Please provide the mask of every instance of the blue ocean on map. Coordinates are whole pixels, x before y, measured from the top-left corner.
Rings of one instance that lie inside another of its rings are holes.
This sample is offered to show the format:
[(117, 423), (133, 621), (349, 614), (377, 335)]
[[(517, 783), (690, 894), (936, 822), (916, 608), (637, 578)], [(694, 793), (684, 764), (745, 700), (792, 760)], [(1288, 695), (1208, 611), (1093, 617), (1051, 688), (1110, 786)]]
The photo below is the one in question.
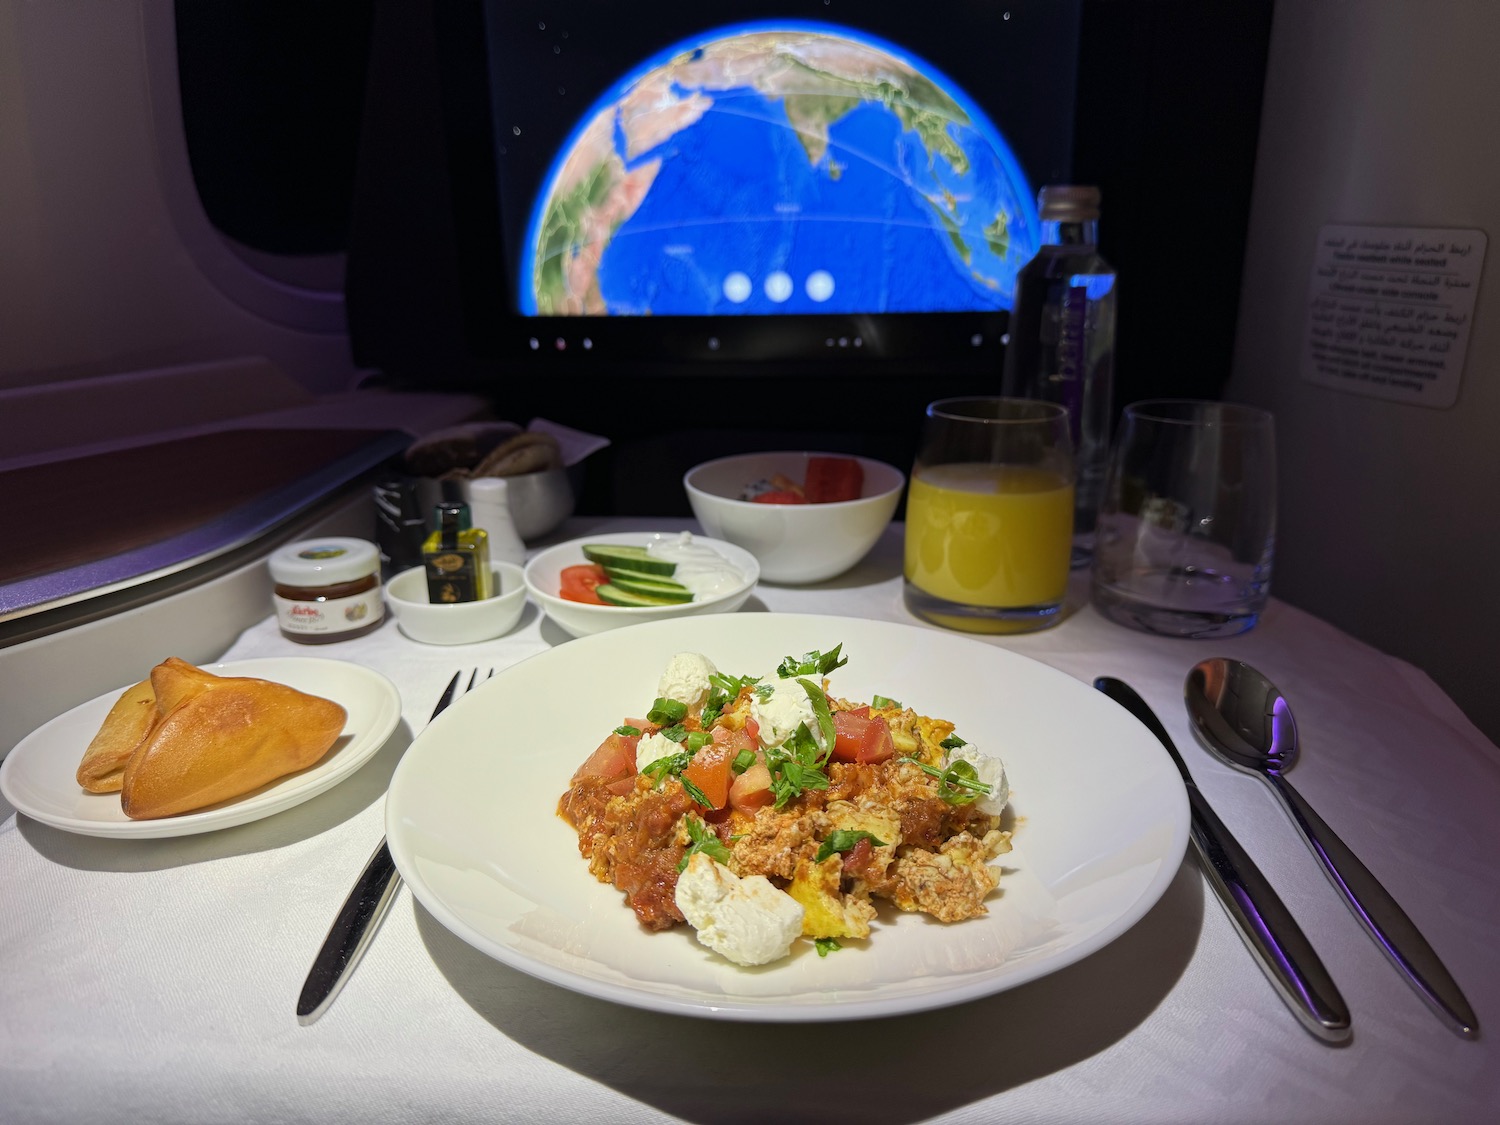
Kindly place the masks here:
[[(752, 88), (709, 90), (710, 110), (654, 149), (631, 157), (628, 168), (660, 160), (658, 176), (634, 213), (616, 229), (598, 266), (598, 286), (608, 312), (617, 315), (692, 315), (979, 311), (1011, 308), (1015, 274), (1036, 251), (1039, 233), (1032, 191), (996, 128), (952, 85), (912, 63), (970, 115), (969, 124), (954, 122), (946, 130), (967, 157), (967, 169), (955, 170), (943, 156), (929, 153), (917, 131), (904, 128), (896, 112), (877, 102), (861, 103), (829, 125), (827, 147), (814, 163), (781, 103)], [(999, 214), (1007, 220), (1002, 254), (995, 253), (985, 233)], [(590, 117), (630, 90), (627, 81), (590, 112)], [(952, 202), (949, 226), (938, 211), (944, 200)], [(616, 154), (625, 159), (624, 137), (616, 130)], [(687, 99), (695, 91), (678, 87), (676, 95)]]

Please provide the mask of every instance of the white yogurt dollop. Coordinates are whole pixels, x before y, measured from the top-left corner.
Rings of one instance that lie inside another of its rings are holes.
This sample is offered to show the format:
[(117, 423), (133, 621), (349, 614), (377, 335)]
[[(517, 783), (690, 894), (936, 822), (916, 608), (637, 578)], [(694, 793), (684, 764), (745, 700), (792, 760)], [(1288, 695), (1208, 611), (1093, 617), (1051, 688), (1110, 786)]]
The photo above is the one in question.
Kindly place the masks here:
[(683, 532), (675, 539), (663, 539), (649, 543), (646, 549), (649, 556), (676, 564), (676, 569), (671, 577), (693, 592), (696, 597), (710, 597), (727, 593), (742, 586), (746, 576), (720, 554), (711, 548), (696, 542), (690, 532)]
[(821, 748), (822, 740), (816, 713), (810, 698), (803, 686), (793, 679), (764, 681), (751, 691), (751, 716), (758, 726), (760, 743), (767, 748), (782, 745), (804, 722)]
[(679, 702), (691, 709), (699, 708), (706, 700), (712, 687), (710, 677), (718, 672), (716, 666), (702, 654), (685, 652), (674, 655), (663, 672), (657, 688), (657, 696)]
[(747, 966), (765, 964), (786, 956), (801, 933), (804, 911), (802, 905), (758, 874), (742, 878), (702, 853), (694, 853), (677, 882), (674, 900), (688, 922), (696, 929), (699, 942), (737, 964)]
[(1000, 759), (983, 753), (970, 743), (947, 751), (945, 765), (957, 760), (964, 760), (974, 767), (978, 781), (989, 786), (991, 791), (989, 795), (980, 797), (975, 803), (975, 808), (989, 816), (1001, 815), (1009, 797), (1009, 785), (1003, 763)]
[(675, 743), (658, 733), (652, 733), (641, 738), (637, 744), (636, 764), (637, 772), (641, 772), (653, 762), (679, 753), (683, 748), (680, 744)]

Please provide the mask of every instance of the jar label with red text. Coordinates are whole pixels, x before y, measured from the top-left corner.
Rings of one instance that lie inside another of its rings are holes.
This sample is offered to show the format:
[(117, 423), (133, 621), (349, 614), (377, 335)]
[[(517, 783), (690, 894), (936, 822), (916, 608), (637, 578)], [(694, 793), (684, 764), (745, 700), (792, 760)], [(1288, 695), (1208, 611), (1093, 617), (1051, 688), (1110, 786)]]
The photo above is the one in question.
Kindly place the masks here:
[(294, 600), (272, 595), (276, 614), (281, 629), (288, 633), (309, 635), (338, 633), (363, 628), (381, 619), (384, 608), (381, 589), (378, 585), (369, 591), (342, 598), (318, 601)]

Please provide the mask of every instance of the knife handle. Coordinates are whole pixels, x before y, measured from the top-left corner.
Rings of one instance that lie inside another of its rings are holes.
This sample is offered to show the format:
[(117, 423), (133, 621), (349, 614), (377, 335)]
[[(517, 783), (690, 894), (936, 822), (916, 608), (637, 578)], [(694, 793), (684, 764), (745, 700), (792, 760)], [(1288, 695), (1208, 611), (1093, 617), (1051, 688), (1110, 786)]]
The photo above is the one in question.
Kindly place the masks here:
[(399, 875), (384, 837), (334, 920), (305, 981), (297, 1006), (298, 1021), (305, 1025), (314, 1022), (334, 1000), (368, 947), (392, 901), (400, 882)]
[(1328, 1042), (1341, 1042), (1350, 1035), (1350, 1013), (1338, 989), (1303, 931), (1259, 869), (1211, 808), (1195, 785), (1187, 785), (1191, 813), (1190, 836), (1203, 862), (1207, 877), (1244, 941), (1283, 1000), (1311, 1033)]

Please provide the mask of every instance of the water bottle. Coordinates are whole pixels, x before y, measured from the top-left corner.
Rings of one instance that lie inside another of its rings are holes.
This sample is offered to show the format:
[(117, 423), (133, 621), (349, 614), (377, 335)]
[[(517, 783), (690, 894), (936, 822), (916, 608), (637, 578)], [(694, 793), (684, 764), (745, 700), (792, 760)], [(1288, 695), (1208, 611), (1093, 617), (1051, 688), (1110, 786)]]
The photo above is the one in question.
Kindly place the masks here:
[(1005, 395), (1046, 400), (1064, 405), (1069, 412), (1077, 466), (1073, 566), (1087, 565), (1092, 555), (1096, 519), (1107, 465), (1112, 408), (1113, 361), (1116, 318), (1116, 273), (1097, 250), (1100, 194), (1096, 187), (1066, 185), (1042, 187), (1039, 198), (1043, 245), (1018, 274), (1001, 390)]

